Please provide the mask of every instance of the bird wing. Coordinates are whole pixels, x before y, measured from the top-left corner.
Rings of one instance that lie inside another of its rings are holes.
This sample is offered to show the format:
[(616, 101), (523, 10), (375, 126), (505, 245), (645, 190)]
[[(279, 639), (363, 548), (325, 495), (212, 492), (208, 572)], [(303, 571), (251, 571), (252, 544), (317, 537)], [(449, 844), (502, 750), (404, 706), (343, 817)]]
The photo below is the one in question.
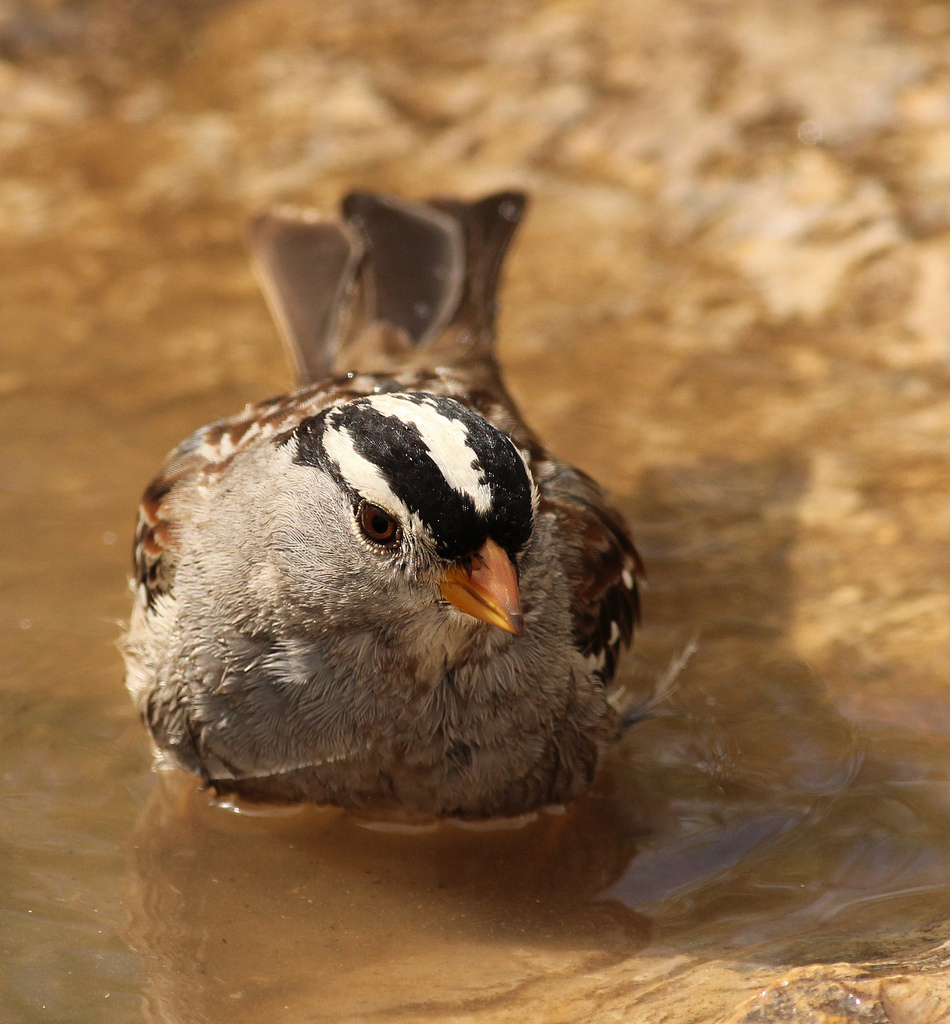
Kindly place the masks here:
[(643, 575), (643, 567), (623, 518), (612, 506), (605, 491), (582, 471), (550, 459), (535, 469), (541, 496), (540, 513), (551, 512), (561, 525), (566, 550), (560, 552), (572, 570), (575, 587), (572, 609), (574, 624), (574, 641), (581, 654), (590, 661), (593, 670), (607, 685), (614, 676), (621, 651), (630, 644), (640, 611), (638, 584)]

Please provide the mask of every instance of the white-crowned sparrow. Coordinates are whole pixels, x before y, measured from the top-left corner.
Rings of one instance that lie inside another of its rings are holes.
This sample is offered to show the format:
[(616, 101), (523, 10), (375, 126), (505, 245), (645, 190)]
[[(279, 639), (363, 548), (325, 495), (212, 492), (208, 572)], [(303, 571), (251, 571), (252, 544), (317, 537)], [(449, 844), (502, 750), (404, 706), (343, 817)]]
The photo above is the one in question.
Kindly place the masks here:
[(345, 198), (342, 223), (288, 210), (263, 215), (250, 226), (256, 266), (304, 386), (198, 430), (172, 453), (142, 499), (135, 545), (135, 606), (124, 646), (131, 694), (160, 752), (219, 791), (257, 800), (300, 801), (430, 815), (505, 816), (573, 799), (590, 784), (602, 755), (621, 730), (608, 690), (620, 652), (630, 641), (637, 612), (640, 563), (623, 520), (591, 478), (551, 456), (525, 427), (502, 383), (493, 352), (496, 289), (504, 256), (527, 200), (511, 191), (470, 203), (445, 199), (416, 204), (359, 192)]

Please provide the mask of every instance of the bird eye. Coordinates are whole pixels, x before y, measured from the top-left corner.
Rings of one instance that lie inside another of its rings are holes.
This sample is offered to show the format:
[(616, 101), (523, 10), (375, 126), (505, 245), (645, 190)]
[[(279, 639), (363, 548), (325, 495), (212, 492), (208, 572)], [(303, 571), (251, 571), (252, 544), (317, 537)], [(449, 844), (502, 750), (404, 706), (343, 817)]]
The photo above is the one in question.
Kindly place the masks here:
[(391, 515), (381, 508), (368, 502), (363, 502), (358, 512), (358, 521), (363, 532), (369, 540), (376, 544), (390, 546), (396, 543), (399, 538), (399, 527), (397, 522)]

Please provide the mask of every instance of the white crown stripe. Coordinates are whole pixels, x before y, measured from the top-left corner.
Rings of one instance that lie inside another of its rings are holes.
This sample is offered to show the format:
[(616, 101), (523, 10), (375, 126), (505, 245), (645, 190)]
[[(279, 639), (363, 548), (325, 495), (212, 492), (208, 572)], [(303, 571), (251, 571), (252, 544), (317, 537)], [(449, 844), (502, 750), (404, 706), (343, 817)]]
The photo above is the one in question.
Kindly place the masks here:
[(393, 492), (386, 478), (377, 465), (357, 452), (351, 435), (345, 427), (337, 427), (327, 431), (323, 435), (324, 448), (328, 456), (336, 462), (343, 477), (353, 487), (368, 501), (379, 504), (405, 523), (409, 521), (410, 511), (397, 495)]
[(476, 451), (467, 443), (467, 428), (461, 420), (450, 418), (428, 402), (421, 402), (393, 394), (376, 396), (371, 399), (371, 406), (382, 414), (417, 427), (432, 460), (449, 486), (456, 492), (470, 496), (477, 513), (484, 515), (492, 508), (492, 489), (483, 482), (483, 475)]

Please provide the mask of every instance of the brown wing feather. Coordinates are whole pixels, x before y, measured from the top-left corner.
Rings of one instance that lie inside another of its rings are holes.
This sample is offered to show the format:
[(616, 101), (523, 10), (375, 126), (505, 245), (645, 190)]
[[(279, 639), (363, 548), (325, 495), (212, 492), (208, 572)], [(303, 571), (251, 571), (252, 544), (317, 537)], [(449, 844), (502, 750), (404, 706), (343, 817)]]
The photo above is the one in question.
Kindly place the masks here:
[(573, 609), (575, 642), (579, 651), (593, 663), (594, 670), (606, 684), (614, 677), (620, 652), (630, 644), (640, 611), (638, 581), (643, 574), (643, 567), (623, 518), (610, 504), (605, 491), (583, 472), (561, 463), (552, 461), (536, 468), (542, 499), (542, 511), (552, 512), (561, 524), (564, 537), (569, 538), (570, 551), (564, 553), (572, 563), (576, 582)]

